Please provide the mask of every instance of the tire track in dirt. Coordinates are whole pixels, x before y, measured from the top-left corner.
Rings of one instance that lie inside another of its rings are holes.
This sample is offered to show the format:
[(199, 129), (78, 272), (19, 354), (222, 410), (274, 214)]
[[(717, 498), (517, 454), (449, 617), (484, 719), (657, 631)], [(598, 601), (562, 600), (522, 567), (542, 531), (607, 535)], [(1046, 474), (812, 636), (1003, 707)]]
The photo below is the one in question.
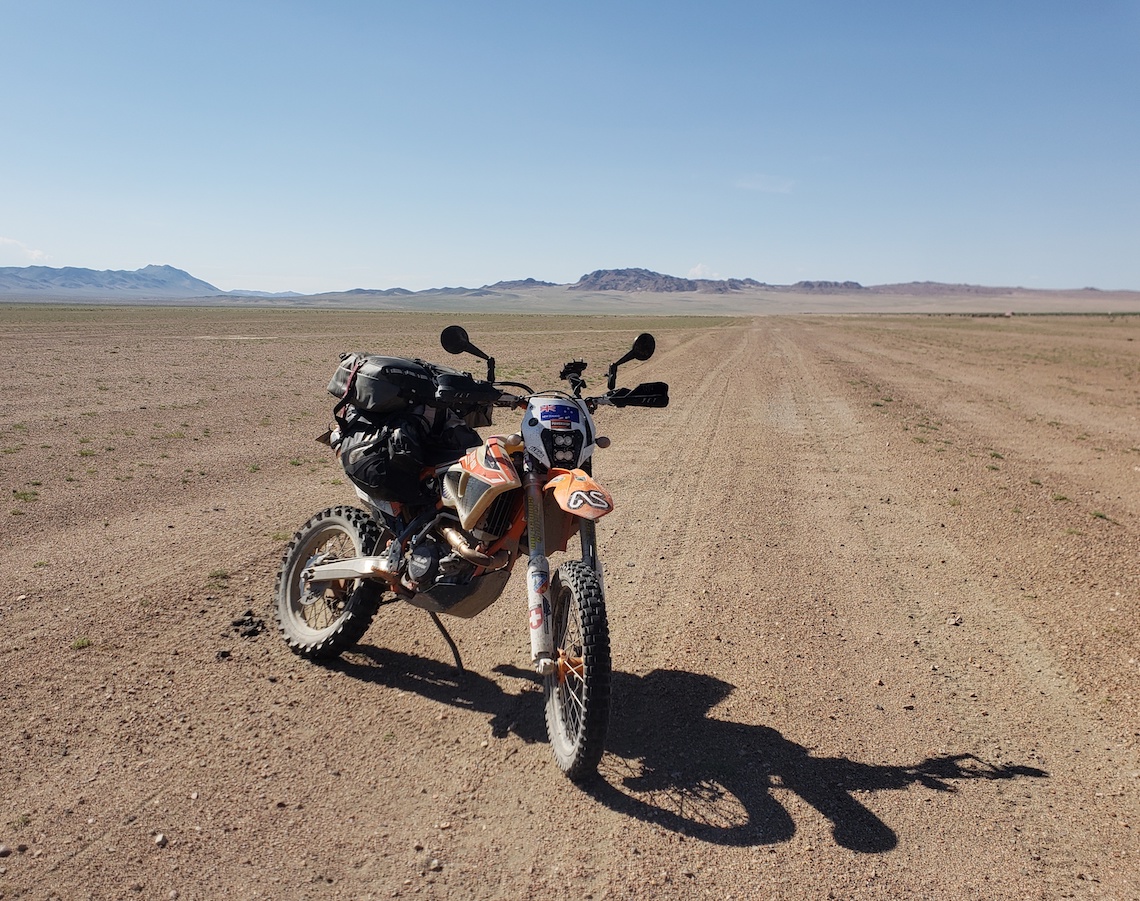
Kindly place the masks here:
[[(1055, 365), (1040, 361), (1047, 350), (1032, 344), (1018, 348), (1018, 359), (1008, 360), (1000, 348), (989, 352), (1003, 361), (995, 367), (974, 367), (964, 364), (970, 348), (956, 346), (945, 336), (942, 344), (926, 341), (917, 347), (909, 329), (897, 327), (880, 335), (869, 329), (856, 331), (838, 352), (848, 359), (853, 374), (867, 384), (880, 383), (892, 397), (888, 404), (904, 400), (973, 433), (977, 449), (1000, 451), (1003, 459), (1012, 459), (1082, 486), (1072, 496), (1095, 496), (1099, 487), (1110, 483), (1123, 493), (1115, 498), (1103, 497), (1097, 502), (1133, 516), (1140, 496), (1136, 481), (1125, 476), (1134, 463), (1139, 435), (1135, 404), (1120, 387), (1098, 392), (1086, 391), (1078, 394)], [(1092, 369), (1086, 376), (1092, 387), (1101, 388), (1093, 379), (1105, 380), (1104, 372)], [(1113, 366), (1103, 364), (1105, 371), (1128, 366), (1126, 355), (1122, 353)], [(1059, 433), (1070, 440), (1057, 440)]]
[[(1017, 795), (994, 798), (1019, 832), (1033, 832), (1041, 841), (1013, 841), (1003, 853), (1021, 860), (1025, 876), (1060, 882), (1073, 881), (1083, 865), (1060, 838), (1053, 806), (1080, 809), (1087, 797), (1090, 768), (1073, 764), (1068, 735), (1081, 734), (1081, 744), (1110, 750), (1091, 770), (1136, 767), (1135, 757), (1087, 710), (1062, 666), (1045, 648), (1035, 627), (1006, 603), (1007, 588), (977, 570), (971, 554), (942, 528), (939, 510), (924, 500), (934, 489), (929, 473), (911, 468), (907, 453), (881, 453), (893, 440), (872, 417), (855, 418), (828, 366), (804, 354), (790, 372), (798, 371), (806, 399), (827, 399), (805, 451), (815, 447), (819, 471), (837, 474), (832, 490), (845, 497), (846, 517), (818, 515), (823, 546), (857, 548), (852, 565), (867, 585), (869, 608), (855, 596), (836, 606), (851, 638), (861, 640), (866, 658), (882, 669), (887, 662), (873, 651), (875, 643), (915, 662), (879, 678), (889, 685), (896, 679), (914, 689), (911, 704), (919, 733), (928, 732), (932, 750), (972, 754), (992, 764), (1004, 762), (1050, 772), (1049, 779)], [(1128, 880), (1102, 857), (1098, 878), (1127, 892)], [(948, 854), (961, 873), (988, 874), (989, 866)], [(873, 668), (854, 666), (857, 684), (872, 686)], [(1119, 836), (1109, 856), (1119, 856), (1127, 846)], [(968, 836), (950, 833), (951, 845), (968, 844)], [(1098, 832), (1097, 816), (1092, 815), (1084, 828)], [(1117, 792), (1125, 789), (1123, 781), (1111, 780)]]
[[(942, 375), (934, 364), (902, 368), (878, 361), (873, 418), (895, 444), (894, 454), (908, 459), (931, 487), (923, 496), (929, 515), (939, 517), (970, 565), (1007, 590), (1005, 604), (1033, 629), (1036, 643), (1046, 645), (1084, 694), (1109, 698), (1104, 714), (1125, 728), (1140, 715), (1140, 694), (1135, 689), (1136, 616), (1140, 611), (1140, 560), (1136, 557), (1135, 482), (1126, 475), (1132, 454), (1113, 454), (1058, 435), (1038, 435), (1038, 445), (1027, 451), (1024, 438), (1040, 431), (1033, 422), (1022, 422), (1025, 405), (1017, 396), (1011, 404), (973, 387), (974, 383), (993, 384), (1003, 373), (964, 373), (950, 365)], [(868, 360), (848, 345), (844, 373), (866, 383)], [(953, 391), (933, 385), (950, 379), (963, 382)], [(1035, 379), (1019, 386), (1023, 396), (1032, 397)], [(1122, 393), (1107, 383), (1107, 397)]]
[(633, 661), (659, 648), (666, 637), (659, 625), (673, 622), (677, 598), (701, 593), (708, 575), (705, 563), (711, 543), (734, 529), (722, 508), (715, 517), (711, 511), (728, 496), (721, 462), (734, 456), (735, 435), (728, 422), (740, 401), (739, 373), (747, 371), (751, 342), (748, 330), (736, 329), (697, 336), (669, 352), (665, 365), (680, 377), (672, 376), (670, 408), (646, 412), (635, 422), (622, 422), (630, 437), (620, 442), (615, 482), (632, 497), (651, 497), (655, 500), (636, 506), (628, 502), (619, 514), (621, 521), (603, 540), (608, 593), (616, 596), (611, 622), (619, 635), (623, 624), (622, 610), (636, 615), (639, 628), (628, 664), (640, 669)]
[[(890, 558), (890, 566), (895, 570), (928, 571), (935, 559), (949, 571), (970, 571), (970, 562), (956, 543), (945, 536), (941, 522), (938, 530), (931, 528), (936, 513), (917, 494), (930, 495), (923, 474), (914, 485), (914, 474), (908, 474), (906, 478), (895, 477), (898, 469), (908, 463), (898, 451), (892, 459), (901, 466), (853, 466), (850, 459), (842, 459), (840, 443), (834, 439), (878, 442), (888, 449), (892, 440), (874, 428), (873, 424), (866, 427), (855, 419), (849, 406), (839, 400), (834, 388), (830, 392), (814, 387), (811, 396), (829, 398), (827, 413), (812, 431), (812, 442), (822, 455), (822, 467), (846, 473), (853, 478), (857, 494), (849, 495), (848, 506), (855, 514), (852, 521), (862, 534), (864, 544)], [(957, 611), (948, 607), (946, 597), (936, 592), (932, 595), (915, 594), (910, 605), (924, 627), (929, 628)], [(995, 605), (999, 602), (982, 589), (986, 584), (979, 581), (971, 591), (980, 596), (978, 603), (985, 603), (1007, 617), (998, 629), (991, 630), (998, 634), (1012, 633), (1017, 645), (1027, 644), (1033, 631), (1029, 624)], [(1059, 690), (1060, 669), (1056, 662), (1047, 660), (1042, 656), (1031, 658), (1025, 677), (1033, 681), (1038, 678), (1053, 691)], [(858, 515), (859, 500), (889, 507), (889, 516)], [(807, 364), (801, 359), (799, 365), (802, 370)], [(819, 372), (812, 377), (818, 382)]]

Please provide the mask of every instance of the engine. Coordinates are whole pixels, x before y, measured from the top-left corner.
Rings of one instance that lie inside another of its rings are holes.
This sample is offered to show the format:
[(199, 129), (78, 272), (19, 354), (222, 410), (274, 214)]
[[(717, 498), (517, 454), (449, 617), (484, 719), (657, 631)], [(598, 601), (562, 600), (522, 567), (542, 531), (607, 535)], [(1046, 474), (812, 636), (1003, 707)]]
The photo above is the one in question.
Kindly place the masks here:
[(407, 552), (406, 574), (407, 580), (416, 586), (421, 591), (429, 589), (440, 582), (452, 584), (462, 584), (469, 582), (475, 570), (475, 565), (462, 557), (444, 541), (434, 534), (429, 534)]

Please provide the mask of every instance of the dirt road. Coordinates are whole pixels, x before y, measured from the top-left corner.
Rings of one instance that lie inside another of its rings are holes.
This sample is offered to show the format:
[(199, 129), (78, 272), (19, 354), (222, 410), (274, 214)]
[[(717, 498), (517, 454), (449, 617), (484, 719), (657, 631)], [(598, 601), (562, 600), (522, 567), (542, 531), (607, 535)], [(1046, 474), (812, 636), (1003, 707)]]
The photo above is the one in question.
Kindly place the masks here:
[(558, 775), (545, 742), (540, 686), (529, 673), (521, 584), (476, 620), (449, 622), (471, 672), (457, 678), (447, 648), (420, 610), (386, 607), (357, 651), (325, 669), (292, 656), (273, 631), (269, 606), (276, 561), (291, 530), (315, 510), (353, 499), (338, 470), (312, 438), (327, 421), (325, 385), (340, 350), (366, 349), (439, 359), (438, 329), (456, 316), (385, 315), (383, 337), (360, 339), (378, 324), (365, 313), (0, 309), (0, 465), (10, 506), (0, 511), (0, 736), (0, 898), (632, 898), (1140, 898), (1140, 318), (789, 317), (693, 319), (462, 317), (473, 338), (498, 358), (500, 377), (551, 382), (565, 356), (585, 355), (595, 379), (644, 327), (658, 336), (658, 356), (627, 368), (626, 381), (668, 380), (674, 403), (666, 410), (602, 411), (599, 423), (614, 441), (594, 470), (619, 503), (601, 526), (615, 667), (615, 710), (599, 780), (579, 788)]

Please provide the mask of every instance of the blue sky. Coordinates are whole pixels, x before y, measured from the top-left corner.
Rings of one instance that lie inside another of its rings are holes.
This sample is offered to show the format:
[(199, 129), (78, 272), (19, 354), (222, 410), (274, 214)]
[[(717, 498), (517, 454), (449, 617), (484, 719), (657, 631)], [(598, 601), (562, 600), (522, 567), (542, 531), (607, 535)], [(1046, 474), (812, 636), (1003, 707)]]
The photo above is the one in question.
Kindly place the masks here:
[(1140, 2), (700, 2), (402, 2), (199, 0), (195, 2), (0, 1), (0, 265), (134, 269), (151, 263), (175, 265), (224, 289), (327, 291), (355, 288), (470, 286), (525, 276), (566, 283), (593, 269), (640, 266), (675, 275), (755, 278), (777, 284), (806, 279), (853, 279), (866, 284), (920, 280), (1061, 288), (1140, 288)]

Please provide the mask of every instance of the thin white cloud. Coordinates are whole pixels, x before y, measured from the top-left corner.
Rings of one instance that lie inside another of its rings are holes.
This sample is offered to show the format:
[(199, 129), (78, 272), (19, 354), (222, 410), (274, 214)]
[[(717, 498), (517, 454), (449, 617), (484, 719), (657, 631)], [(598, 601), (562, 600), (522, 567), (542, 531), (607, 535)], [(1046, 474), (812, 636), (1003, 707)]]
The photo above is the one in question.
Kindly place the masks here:
[(756, 192), (778, 194), (791, 194), (795, 184), (793, 180), (765, 175), (753, 175), (738, 180), (735, 186), (739, 189)]
[(699, 263), (688, 271), (687, 277), (691, 279), (720, 279), (719, 274), (715, 273), (710, 267), (703, 263)]
[(11, 265), (25, 265), (45, 262), (49, 259), (48, 255), (42, 251), (30, 247), (21, 241), (0, 235), (0, 263)]

